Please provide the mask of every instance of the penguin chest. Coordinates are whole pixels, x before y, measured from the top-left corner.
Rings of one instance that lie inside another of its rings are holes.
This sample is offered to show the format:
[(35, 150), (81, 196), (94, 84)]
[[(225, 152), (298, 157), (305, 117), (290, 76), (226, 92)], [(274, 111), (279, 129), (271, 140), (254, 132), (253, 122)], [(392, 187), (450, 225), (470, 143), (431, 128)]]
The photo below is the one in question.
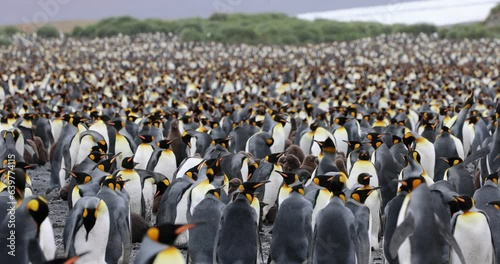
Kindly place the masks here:
[(311, 147), (313, 143), (313, 139), (314, 133), (312, 132), (306, 132), (301, 138), (299, 144), (301, 149), (304, 153), (305, 155), (309, 155), (311, 152)]
[(280, 189), (278, 199), (278, 209), (279, 207), (283, 201), (289, 197), (292, 190), (292, 188), (285, 184)]
[(134, 157), (134, 162), (137, 162), (138, 164), (136, 167), (139, 169), (146, 169), (149, 161), (152, 155), (154, 150), (152, 146), (148, 144), (141, 144), (138, 148)]
[(72, 168), (75, 164), (76, 166), (76, 161), (79, 149), (80, 142), (79, 140), (80, 134), (78, 131), (74, 136), (71, 141), (71, 144), (69, 149), (70, 153), (69, 152), (71, 159), (71, 166)]
[(129, 201), (130, 205), (130, 209), (132, 213), (135, 213), (139, 215), (142, 215), (142, 189), (140, 177), (135, 171), (131, 171), (133, 172), (122, 172), (121, 178), (124, 180), (130, 180), (124, 186), (125, 190), (129, 193), (130, 197)]
[(375, 248), (377, 250), (379, 247), (378, 233), (379, 233), (381, 226), (380, 216), (381, 202), (380, 192), (381, 191), (377, 190), (371, 193), (368, 197), (365, 202), (365, 205), (369, 208), (370, 212), (370, 224), (371, 228), (370, 237), (370, 242), (371, 246)]
[(162, 173), (164, 175), (172, 182), (174, 173), (177, 168), (177, 164), (175, 155), (174, 154), (171, 150), (166, 150), (162, 152), (154, 169), (154, 172)]
[(197, 150), (197, 138), (195, 137), (191, 137), (190, 141), (191, 147), (188, 147), (188, 155), (189, 157), (193, 157), (196, 154)]
[(282, 176), (277, 173), (273, 170), (269, 178), (269, 183), (265, 185), (265, 189), (262, 203), (263, 202), (266, 204), (263, 209), (263, 216), (261, 217), (266, 217), (268, 212), (275, 204), (278, 197), (278, 194), (281, 186), (283, 182), (283, 180)]
[(74, 207), (76, 203), (81, 197), (78, 186), (75, 186), (72, 191), (71, 196), (72, 207)]
[(170, 263), (174, 264), (179, 263), (185, 263), (185, 260), (181, 252), (176, 248), (172, 246), (170, 246), (170, 247), (158, 253), (154, 259), (153, 264), (157, 264)]
[(352, 188), (357, 182), (357, 177), (362, 173), (368, 173), (372, 175), (370, 179), (370, 185), (376, 187), (380, 186), (379, 185), (377, 174), (375, 167), (372, 162), (371, 162), (367, 160), (359, 160), (354, 163), (354, 164), (349, 174), (349, 179), (347, 185), (348, 188)]
[(45, 258), (46, 259), (50, 260), (55, 258), (56, 252), (56, 246), (54, 238), (54, 234), (52, 226), (52, 224), (49, 218), (47, 217), (42, 223), (40, 227), (39, 244), (41, 249), (44, 254)]
[(205, 196), (208, 191), (215, 188), (213, 185), (208, 182), (208, 180), (204, 180), (206, 181), (203, 181), (191, 190), (190, 199), (190, 213), (192, 216), (194, 212), (194, 208), (203, 200)]
[(81, 138), (79, 146), (78, 155), (76, 162), (76, 164), (78, 164), (82, 162), (88, 155), (90, 152), (92, 147), (96, 145), (96, 144), (92, 136), (88, 135)]
[[(456, 222), (453, 234), (463, 253), (466, 263), (493, 263), (493, 249), (490, 229), (485, 214), (473, 212), (469, 212), (458, 216)], [(451, 258), (451, 263), (460, 263), (457, 254), (453, 251)]]
[(109, 137), (106, 125), (102, 120), (100, 120), (96, 122), (96, 123), (89, 127), (89, 131), (95, 131), (102, 135), (108, 146), (109, 146)]
[[(410, 264), (411, 262), (411, 248), (410, 239), (406, 238), (404, 242), (403, 242), (398, 250), (398, 256), (401, 264), (402, 263), (406, 263)], [(398, 217), (397, 222), (397, 226), (398, 226), (405, 220), (411, 196), (411, 194), (407, 194), (402, 204)]]
[(176, 217), (174, 223), (177, 224), (183, 224), (187, 223), (187, 219), (188, 203), (189, 195), (191, 192), (192, 187), (191, 187), (183, 193), (179, 202), (177, 203), (176, 208)]
[(337, 128), (334, 133), (333, 136), (335, 140), (335, 144), (337, 147), (338, 152), (342, 152), (345, 154), (347, 154), (348, 150), (348, 144), (345, 142), (349, 140), (347, 131), (344, 126)]
[(79, 260), (80, 263), (105, 263), (105, 259), (106, 251), (109, 235), (110, 221), (109, 216), (106, 212), (106, 214), (101, 214), (96, 220), (95, 224), (91, 230), (87, 234), (87, 231), (83, 225), (79, 228), (75, 235), (74, 246), (76, 254), (81, 254), (87, 252), (89, 253), (83, 256)]
[(54, 141), (57, 142), (60, 137), (63, 125), (63, 121), (61, 120), (55, 120), (51, 122), (51, 131), (53, 135)]
[[(115, 147), (115, 151), (116, 153), (120, 153), (121, 151), (120, 157), (120, 161), (125, 157), (130, 157), (134, 155), (134, 153), (126, 137), (118, 133), (117, 132), (115, 142), (116, 140)], [(117, 163), (120, 164), (122, 163)]]
[(331, 197), (331, 193), (325, 188), (320, 190), (319, 190), (316, 198), (312, 214), (312, 226), (314, 230), (316, 220), (318, 213), (328, 205), (330, 201)]
[(248, 180), (248, 172), (249, 174), (248, 160), (249, 159), (245, 158), (242, 163), (240, 171), (242, 178), (243, 182), (249, 181)]
[(143, 215), (145, 220), (149, 222), (150, 221), (151, 221), (153, 209), (154, 196), (155, 188), (154, 184), (154, 180), (153, 178), (149, 178), (144, 181), (144, 183), (142, 189), (142, 195), (144, 202)]
[(259, 220), (261, 216), (260, 217), (261, 210), (260, 201), (256, 196), (252, 201), (250, 205), (255, 210), (256, 214), (256, 219), (254, 219), (257, 224), (257, 227), (259, 224)]
[(281, 123), (277, 123), (273, 129), (272, 134), (274, 141), (273, 145), (270, 148), (272, 153), (275, 153), (284, 151), (285, 147), (285, 141), (286, 137), (285, 135), (285, 131)]

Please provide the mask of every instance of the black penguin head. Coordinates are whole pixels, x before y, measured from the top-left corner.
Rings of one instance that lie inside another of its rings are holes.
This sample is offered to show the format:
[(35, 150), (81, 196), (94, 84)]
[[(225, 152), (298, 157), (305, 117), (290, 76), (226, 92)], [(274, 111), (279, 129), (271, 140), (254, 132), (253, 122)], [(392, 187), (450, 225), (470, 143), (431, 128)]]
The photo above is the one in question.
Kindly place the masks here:
[(167, 179), (163, 179), (163, 180), (157, 183), (157, 188), (156, 192), (154, 196), (155, 198), (159, 196), (163, 195), (163, 194), (170, 185), (170, 181)]
[(244, 194), (250, 194), (253, 196), (255, 192), (257, 189), (270, 181), (263, 181), (261, 182), (244, 182), (240, 184), (238, 188), (238, 192)]
[(358, 176), (357, 180), (359, 184), (363, 185), (364, 186), (369, 185), (370, 183), (370, 178), (373, 176), (368, 173), (360, 173)]
[(90, 153), (89, 152), (88, 158), (95, 162), (97, 162), (104, 158), (105, 158), (106, 154), (99, 146), (93, 146)]
[(362, 146), (362, 142), (358, 141), (347, 141), (347, 144), (353, 149), (351, 150), (355, 150), (361, 147)]
[(67, 170), (67, 171), (71, 177), (73, 177), (76, 181), (78, 185), (84, 184), (89, 182), (93, 179), (92, 178), (88, 173), (84, 172), (80, 172)]
[(19, 168), (15, 168), (11, 171), (9, 168), (5, 168), (0, 170), (0, 175), (4, 174), (3, 175), (3, 182), (5, 182), (7, 186), (14, 186), (14, 191), (15, 189), (14, 195), (15, 199), (18, 201), (18, 205), (22, 201), (24, 197), (24, 193), (26, 185), (26, 175), (25, 171)]
[(186, 131), (184, 131), (182, 135), (182, 141), (191, 148), (192, 147), (191, 144), (191, 139), (193, 136)]
[(176, 140), (178, 139), (176, 138), (169, 140), (162, 140), (158, 141), (157, 146), (161, 149), (168, 149), (170, 148), (170, 144)]
[(450, 128), (449, 128), (445, 126), (444, 125), (441, 129), (441, 134), (446, 133), (450, 133)]
[(319, 125), (316, 121), (314, 122), (309, 126), (310, 130), (314, 132), (315, 130), (316, 132), (316, 130), (319, 126)]
[(344, 117), (337, 117), (334, 122), (336, 122), (334, 123), (340, 126), (344, 126), (346, 122), (347, 122), (351, 119), (350, 118)]
[(339, 192), (343, 192), (343, 190), (345, 187), (347, 177), (346, 176), (343, 172), (339, 172), (339, 173), (329, 178), (330, 182), (328, 189), (333, 193)]
[(295, 185), (291, 186), (291, 192), (296, 192), (302, 195), (302, 196), (305, 195), (304, 186), (302, 183), (297, 183), (299, 184), (293, 184)]
[(117, 178), (116, 178), (111, 175), (107, 175), (109, 176), (104, 177), (101, 183), (101, 188), (104, 187), (106, 187), (112, 190), (115, 190)]
[[(85, 229), (87, 233), (86, 235), (86, 239), (88, 242), (88, 237), (90, 232), (93, 228), (97, 220), (98, 215), (97, 210), (97, 208), (84, 208), (83, 213), (82, 211), (83, 224)], [(101, 202), (103, 202), (101, 200), (98, 206), (98, 207), (101, 206)]]
[(421, 161), (421, 157), (419, 153), (420, 152), (418, 152), (414, 150), (412, 150), (409, 154), (410, 157), (408, 157), (418, 162), (419, 164)]
[(270, 163), (276, 164), (281, 156), (285, 153), (283, 152), (277, 152), (279, 153), (275, 153), (269, 154), (269, 155), (265, 157), (265, 160)]
[(291, 172), (287, 172), (275, 171), (276, 172), (282, 176), (285, 184), (288, 186), (294, 184), (295, 182), (299, 182), (299, 176), (296, 174)]
[(33, 196), (28, 198), (27, 207), (29, 213), (37, 225), (37, 236), (39, 233), (41, 224), (45, 220), (49, 213), (48, 202), (41, 196)]
[(366, 200), (372, 192), (380, 188), (380, 187), (373, 188), (369, 188), (359, 187), (361, 188), (357, 188), (352, 192), (350, 197), (360, 203), (364, 204)]
[(209, 195), (216, 197), (214, 198), (220, 199), (220, 195), (222, 190), (222, 188), (214, 188), (216, 189), (212, 189), (208, 191), (207, 190), (206, 196), (211, 196)]
[(365, 150), (361, 150), (358, 155), (359, 160), (370, 160), (370, 156), (369, 152)]
[(460, 209), (461, 210), (464, 212), (468, 212), (474, 205), (474, 199), (467, 195), (461, 195), (456, 198), (457, 201)]
[(413, 137), (413, 134), (409, 132), (408, 132), (404, 135), (403, 140), (404, 144), (406, 145), (408, 149), (411, 149), (411, 147), (413, 143), (416, 139), (414, 135)]
[(496, 172), (495, 172), (491, 174), (486, 177), (486, 180), (490, 180), (497, 185), (498, 185), (498, 181), (499, 177), (498, 175), (498, 171)]
[(98, 147), (105, 153), (107, 152), (108, 148), (107, 144), (105, 140), (100, 140), (96, 142)]
[(336, 153), (336, 147), (333, 141), (329, 136), (325, 141), (315, 141), (320, 147), (323, 152), (330, 153)]
[(120, 119), (116, 119), (116, 120), (108, 122), (108, 126), (109, 125), (113, 126), (116, 130), (116, 131), (120, 131), (125, 125), (123, 121)]
[(395, 145), (403, 141), (402, 140), (400, 137), (399, 137), (395, 135), (392, 135), (392, 139), (393, 145)]
[(116, 162), (116, 157), (120, 154), (117, 154), (117, 155), (103, 159), (98, 162), (97, 167), (98, 169), (104, 172), (108, 172), (109, 173), (113, 167), (115, 160)]
[(206, 173), (208, 178), (213, 180), (214, 177), (221, 174), (222, 171), (221, 164), (223, 157), (219, 157), (221, 158), (211, 159), (206, 161), (205, 163), (206, 163), (208, 167)]
[(122, 161), (122, 162), (121, 166), (125, 169), (134, 169), (135, 166), (139, 164), (135, 162), (134, 161), (134, 156), (129, 156), (131, 157), (125, 157)]
[(318, 175), (313, 178), (313, 182), (317, 185), (326, 188), (328, 188), (329, 185), (332, 180), (333, 176), (322, 175)]
[(463, 162), (463, 160), (459, 157), (449, 157), (451, 158), (444, 159), (444, 160), (450, 167), (453, 166), (457, 165)]
[(148, 144), (154, 141), (155, 140), (154, 136), (150, 135), (139, 135), (138, 137), (140, 138), (142, 143), (144, 143)]
[(500, 210), (500, 201), (493, 201), (489, 202), (486, 204), (490, 205), (494, 206), (495, 209)]
[(198, 179), (198, 167), (196, 166), (192, 168), (185, 172), (185, 175), (195, 181)]
[(274, 139), (271, 137), (267, 137), (269, 138), (265, 138), (265, 142), (269, 147), (273, 145), (274, 143)]
[(211, 143), (211, 144), (215, 146), (219, 145), (227, 149), (229, 147), (229, 143), (232, 138), (231, 137), (227, 137), (225, 138), (221, 138), (213, 139)]
[(417, 177), (411, 177), (404, 180), (399, 181), (409, 192), (413, 191), (416, 187), (417, 188), (420, 184), (425, 183), (425, 179), (421, 176)]
[(183, 225), (172, 224), (166, 223), (167, 224), (162, 224), (158, 226), (149, 228), (147, 232), (147, 237), (152, 240), (159, 243), (167, 245), (173, 245), (178, 235), (189, 229), (193, 228), (197, 225), (192, 223)]

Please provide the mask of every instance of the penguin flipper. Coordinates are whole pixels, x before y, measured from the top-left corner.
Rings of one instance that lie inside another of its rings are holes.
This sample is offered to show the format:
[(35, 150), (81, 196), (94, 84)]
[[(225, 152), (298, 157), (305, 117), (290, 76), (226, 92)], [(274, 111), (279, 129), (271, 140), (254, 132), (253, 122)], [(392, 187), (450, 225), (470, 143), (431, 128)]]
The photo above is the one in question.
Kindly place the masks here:
[(487, 146), (487, 147), (479, 149), (479, 150), (471, 152), (471, 153), (463, 162), (464, 166), (467, 166), (468, 164), (486, 156), (489, 154), (490, 150), (489, 146)]
[(401, 245), (405, 240), (408, 237), (414, 232), (414, 217), (409, 212), (406, 218), (395, 230), (391, 239), (389, 249), (390, 256), (393, 258), (396, 258), (398, 253), (397, 251)]
[(453, 235), (449, 230), (449, 229), (445, 224), (440, 221), (439, 217), (435, 214), (434, 215), (438, 228), (439, 232), (443, 237), (450, 245), (457, 254), (462, 264), (466, 264), (465, 259), (461, 250), (461, 249)]
[(31, 262), (32, 263), (36, 264), (37, 263), (42, 263), (46, 261), (45, 256), (38, 242), (38, 239), (32, 239), (29, 241), (28, 250), (29, 258)]

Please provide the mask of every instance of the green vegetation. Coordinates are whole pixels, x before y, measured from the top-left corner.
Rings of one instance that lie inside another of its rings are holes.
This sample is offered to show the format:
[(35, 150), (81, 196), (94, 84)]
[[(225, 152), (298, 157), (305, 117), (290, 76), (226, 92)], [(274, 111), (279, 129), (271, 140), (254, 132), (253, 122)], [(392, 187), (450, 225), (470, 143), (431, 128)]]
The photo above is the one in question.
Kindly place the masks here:
[(46, 38), (58, 38), (60, 34), (59, 32), (54, 26), (50, 25), (46, 25), (37, 29), (36, 32), (38, 36)]

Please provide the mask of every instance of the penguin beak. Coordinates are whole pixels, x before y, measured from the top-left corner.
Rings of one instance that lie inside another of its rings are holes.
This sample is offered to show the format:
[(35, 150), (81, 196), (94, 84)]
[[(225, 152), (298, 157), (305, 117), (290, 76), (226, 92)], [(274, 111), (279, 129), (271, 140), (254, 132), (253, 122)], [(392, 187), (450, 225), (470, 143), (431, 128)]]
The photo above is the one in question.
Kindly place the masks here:
[(166, 142), (169, 144), (170, 144), (175, 141), (179, 139), (177, 137), (172, 139), (171, 139)]
[(190, 223), (192, 224), (187, 224), (177, 228), (175, 231), (175, 234), (178, 235), (189, 229), (193, 228), (200, 224), (201, 223)]

